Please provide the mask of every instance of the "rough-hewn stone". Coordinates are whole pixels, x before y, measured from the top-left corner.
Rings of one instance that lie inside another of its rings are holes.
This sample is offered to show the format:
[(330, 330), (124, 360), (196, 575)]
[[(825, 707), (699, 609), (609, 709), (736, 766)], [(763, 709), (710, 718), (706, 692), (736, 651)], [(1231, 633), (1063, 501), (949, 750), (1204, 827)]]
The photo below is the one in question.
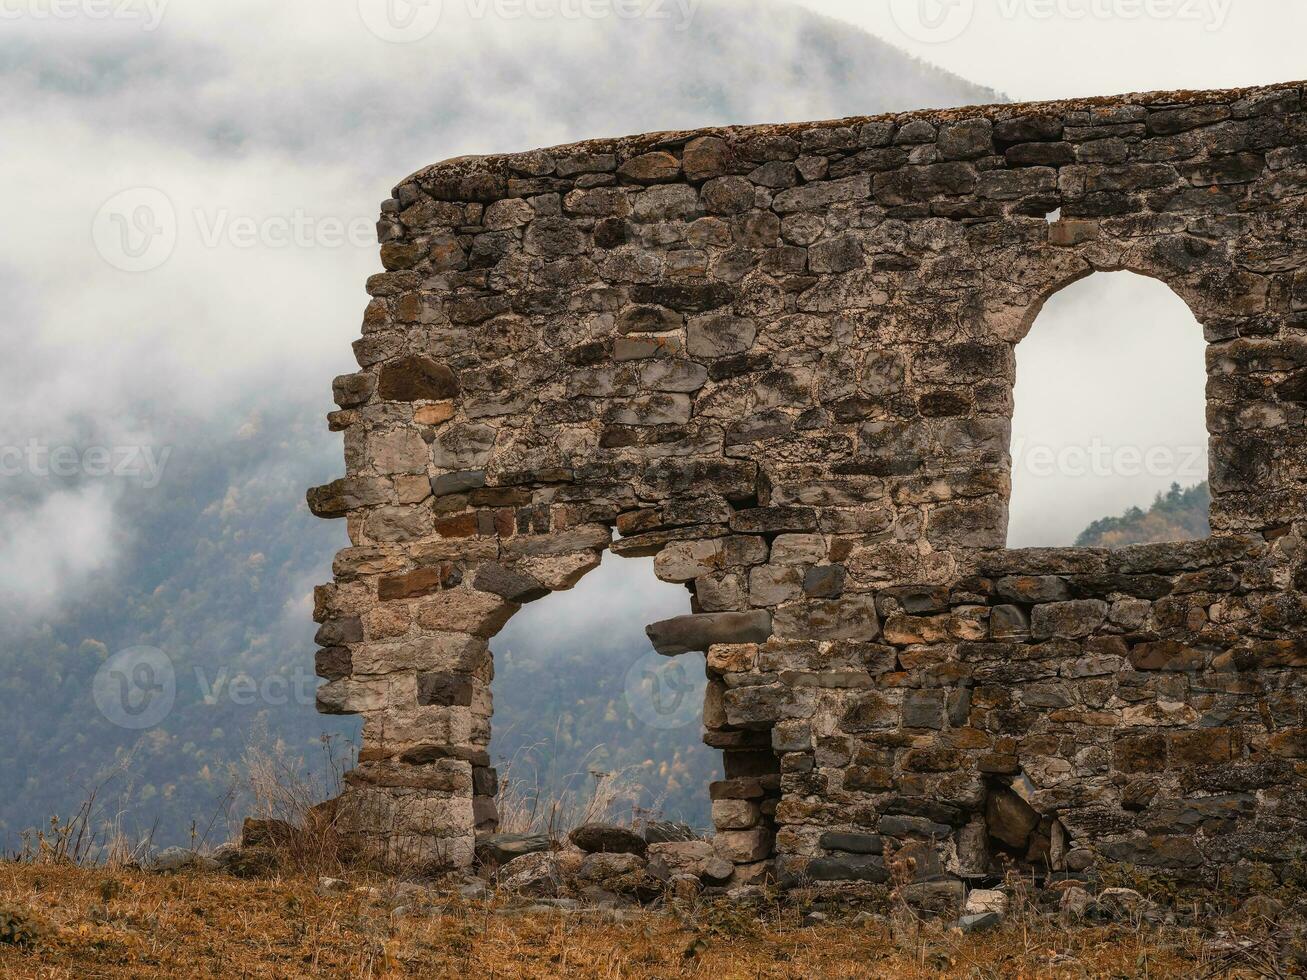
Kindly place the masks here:
[[(604, 554), (653, 555), (658, 576), (691, 588), (694, 614), (649, 628), (661, 652), (708, 651), (704, 740), (722, 750), (726, 778), (711, 787), (718, 840), (678, 844), (652, 867), (709, 881), (750, 877), (773, 852), (804, 881), (887, 881), (884, 854), (911, 855), (920, 874), (986, 878), (1012, 860), (1029, 869), (1084, 872), (1097, 861), (1129, 861), (1190, 881), (1288, 879), (1301, 855), (1307, 637), (1307, 253), (1307, 117), (1299, 85), (1226, 93), (1176, 93), (602, 140), (540, 152), (449, 160), (408, 178), (385, 208), (385, 244), (356, 352), (361, 370), (336, 380), (332, 428), (346, 433), (346, 477), (308, 495), (314, 514), (348, 518), (350, 543), (316, 597), (322, 711), (364, 714), (364, 746), (342, 802), (343, 830), (384, 854), (397, 842), (429, 863), (466, 864), (494, 817), (488, 748), (492, 638), (521, 604), (574, 585)], [(1052, 293), (1094, 271), (1123, 269), (1159, 278), (1185, 299), (1207, 334), (1213, 538), (1206, 542), (1126, 548), (1003, 550), (1015, 349)], [(907, 887), (948, 904), (958, 882), (919, 881)], [(630, 863), (592, 860), (596, 881)]]
[(648, 846), (643, 837), (624, 827), (600, 824), (586, 824), (572, 830), (568, 837), (575, 846), (588, 853), (615, 853), (644, 855)]
[(686, 616), (650, 625), (647, 632), (654, 647), (661, 654), (674, 655), (696, 651), (706, 651), (715, 644), (759, 643), (765, 641), (771, 634), (771, 617), (764, 611), (759, 610), (747, 613), (717, 613)]

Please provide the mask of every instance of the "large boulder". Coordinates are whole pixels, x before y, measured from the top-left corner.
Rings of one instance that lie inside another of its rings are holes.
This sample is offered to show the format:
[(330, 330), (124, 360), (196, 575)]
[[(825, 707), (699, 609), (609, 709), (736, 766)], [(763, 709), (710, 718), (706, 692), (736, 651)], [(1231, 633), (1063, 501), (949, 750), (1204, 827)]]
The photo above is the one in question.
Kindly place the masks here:
[(645, 860), (638, 855), (627, 853), (615, 853), (599, 852), (588, 854), (582, 862), (578, 876), (582, 880), (590, 882), (605, 883), (624, 876), (643, 872), (647, 866)]
[(688, 875), (710, 884), (722, 883), (731, 878), (735, 870), (734, 863), (720, 856), (711, 842), (703, 840), (692, 840), (651, 844), (649, 848), (649, 871), (653, 876), (666, 881), (681, 875)]
[(645, 841), (649, 844), (692, 841), (697, 837), (696, 833), (690, 825), (681, 822), (663, 821), (652, 821), (646, 825), (643, 834)]
[(990, 835), (1009, 847), (1024, 851), (1028, 844), (1031, 834), (1039, 824), (1039, 814), (1014, 792), (1004, 787), (990, 791), (986, 808), (986, 822)]
[(476, 856), (481, 863), (486, 864), (504, 865), (524, 855), (547, 851), (552, 848), (552, 839), (546, 835), (506, 834), (496, 834), (479, 837), (476, 844)]
[(156, 853), (146, 864), (147, 870), (159, 873), (174, 872), (189, 870), (209, 871), (218, 869), (219, 865), (217, 861), (192, 849), (177, 847), (171, 847)]
[(635, 853), (587, 853), (581, 864), (576, 876), (582, 885), (581, 893), (586, 894), (588, 889), (597, 889), (601, 891), (642, 901), (652, 900), (662, 893), (663, 883), (650, 874), (644, 858)]
[(502, 866), (499, 870), (497, 879), (499, 888), (509, 893), (533, 897), (558, 897), (563, 887), (563, 881), (555, 856), (548, 851), (528, 853), (515, 858)]
[(613, 825), (597, 824), (587, 824), (574, 829), (568, 837), (576, 847), (588, 853), (603, 853), (645, 855), (648, 845), (645, 839), (630, 829)]
[(966, 915), (978, 915), (986, 913), (997, 913), (1000, 917), (1006, 913), (1008, 906), (1008, 896), (1000, 890), (974, 889), (968, 893), (964, 910)]

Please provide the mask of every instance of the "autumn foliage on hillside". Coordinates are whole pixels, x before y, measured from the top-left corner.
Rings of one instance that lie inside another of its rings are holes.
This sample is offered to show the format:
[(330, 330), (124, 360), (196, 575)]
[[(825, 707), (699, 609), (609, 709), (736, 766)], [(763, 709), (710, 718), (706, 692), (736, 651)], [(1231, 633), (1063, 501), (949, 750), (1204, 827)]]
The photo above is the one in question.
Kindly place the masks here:
[(1116, 549), (1130, 545), (1203, 539), (1210, 534), (1209, 516), (1210, 502), (1209, 484), (1205, 482), (1183, 490), (1177, 482), (1165, 495), (1159, 493), (1148, 511), (1134, 506), (1119, 517), (1107, 517), (1094, 522), (1079, 535), (1075, 546)]

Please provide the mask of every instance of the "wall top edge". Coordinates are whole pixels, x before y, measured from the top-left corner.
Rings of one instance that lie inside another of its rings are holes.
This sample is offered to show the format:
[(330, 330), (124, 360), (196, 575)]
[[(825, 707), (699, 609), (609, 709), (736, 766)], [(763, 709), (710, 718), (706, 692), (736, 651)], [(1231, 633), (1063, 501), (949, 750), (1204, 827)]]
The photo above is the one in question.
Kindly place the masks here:
[(528, 153), (558, 157), (588, 154), (614, 154), (622, 161), (647, 152), (679, 148), (694, 139), (711, 136), (733, 141), (763, 137), (795, 136), (809, 131), (860, 126), (881, 120), (900, 124), (919, 119), (934, 124), (948, 124), (981, 117), (996, 122), (1021, 116), (1062, 114), (1111, 107), (1138, 106), (1154, 110), (1178, 108), (1270, 98), (1279, 93), (1305, 89), (1307, 80), (1231, 89), (1161, 91), (1019, 103), (999, 103), (942, 109), (925, 109), (835, 119), (773, 124), (734, 125), (597, 138), (518, 152), (453, 157), (427, 166), (406, 177), (400, 185), (479, 175), (504, 175), (511, 171), (513, 163)]

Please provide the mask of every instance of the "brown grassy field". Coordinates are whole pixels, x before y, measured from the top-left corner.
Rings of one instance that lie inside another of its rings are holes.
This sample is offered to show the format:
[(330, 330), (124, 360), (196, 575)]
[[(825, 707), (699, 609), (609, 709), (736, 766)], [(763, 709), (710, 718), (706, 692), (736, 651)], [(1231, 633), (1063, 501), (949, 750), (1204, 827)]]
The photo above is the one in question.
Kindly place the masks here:
[(322, 892), (315, 877), (240, 880), (216, 873), (188, 872), (170, 875), (47, 864), (0, 864), (0, 940), (16, 916), (35, 924), (35, 937), (21, 945), (0, 941), (0, 975), (7, 978), (272, 977), (619, 977), (802, 978), (825, 977), (1152, 977), (1281, 976), (1252, 927), (1241, 945), (1221, 938), (1220, 930), (1104, 926), (1062, 930), (1051, 920), (1032, 921), (1015, 916), (998, 931), (969, 936), (928, 925), (897, 943), (885, 922), (802, 925), (800, 909), (775, 910), (763, 919), (709, 904), (655, 911), (587, 911), (525, 910), (502, 899), (476, 903), (435, 889), (429, 904), (396, 891), (382, 878), (356, 875), (341, 892)]

